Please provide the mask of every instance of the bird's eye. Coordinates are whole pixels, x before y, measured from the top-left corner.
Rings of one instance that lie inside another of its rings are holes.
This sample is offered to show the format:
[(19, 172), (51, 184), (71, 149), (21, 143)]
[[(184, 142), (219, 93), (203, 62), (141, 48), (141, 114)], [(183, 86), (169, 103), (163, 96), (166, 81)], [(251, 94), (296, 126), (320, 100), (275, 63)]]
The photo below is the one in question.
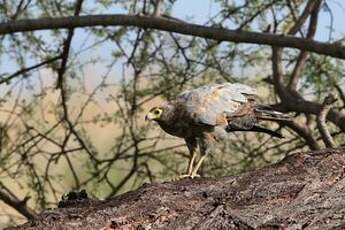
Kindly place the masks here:
[(157, 115), (161, 112), (159, 110), (155, 110), (154, 113), (156, 115)]

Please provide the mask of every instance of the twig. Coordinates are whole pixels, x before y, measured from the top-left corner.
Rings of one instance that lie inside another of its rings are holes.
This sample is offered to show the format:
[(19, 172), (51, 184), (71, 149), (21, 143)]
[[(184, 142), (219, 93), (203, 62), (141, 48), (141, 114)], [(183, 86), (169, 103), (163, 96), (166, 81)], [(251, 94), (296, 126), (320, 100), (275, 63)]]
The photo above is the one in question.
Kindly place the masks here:
[[(72, 28), (73, 29), (69, 29), (67, 37), (65, 41), (64, 42), (63, 50), (61, 56), (62, 59), (60, 67), (58, 70), (58, 76), (56, 89), (60, 88), (62, 91), (63, 85), (63, 76), (66, 70), (67, 60), (68, 60), (69, 52), (72, 40), (74, 33), (74, 29)], [(83, 0), (78, 0), (76, 3), (76, 7), (75, 9), (74, 16), (78, 16), (81, 10)]]
[(0, 79), (0, 84), (7, 83), (14, 78), (20, 75), (26, 74), (28, 72), (32, 70), (37, 69), (45, 65), (53, 62), (61, 58), (61, 56), (57, 56), (52, 58), (51, 58), (44, 61), (38, 64), (25, 68), (22, 69), (17, 71), (9, 76)]

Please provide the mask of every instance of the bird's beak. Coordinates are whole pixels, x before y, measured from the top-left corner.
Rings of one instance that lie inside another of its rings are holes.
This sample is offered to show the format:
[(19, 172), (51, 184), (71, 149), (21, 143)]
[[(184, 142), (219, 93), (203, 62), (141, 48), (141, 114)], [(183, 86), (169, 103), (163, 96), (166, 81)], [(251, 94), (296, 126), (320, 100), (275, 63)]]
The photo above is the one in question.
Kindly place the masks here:
[(146, 113), (145, 120), (146, 121), (151, 121), (152, 120), (152, 116), (149, 112), (147, 115)]

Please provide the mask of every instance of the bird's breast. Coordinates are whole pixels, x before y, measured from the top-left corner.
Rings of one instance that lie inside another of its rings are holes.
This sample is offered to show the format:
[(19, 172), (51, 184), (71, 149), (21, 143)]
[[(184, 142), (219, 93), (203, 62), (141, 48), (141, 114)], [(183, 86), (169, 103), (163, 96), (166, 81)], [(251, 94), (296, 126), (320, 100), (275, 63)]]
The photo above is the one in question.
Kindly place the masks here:
[(176, 136), (181, 138), (185, 138), (193, 136), (193, 130), (190, 125), (186, 122), (181, 120), (176, 122), (167, 124), (165, 123), (159, 123), (160, 127), (166, 132), (171, 135)]

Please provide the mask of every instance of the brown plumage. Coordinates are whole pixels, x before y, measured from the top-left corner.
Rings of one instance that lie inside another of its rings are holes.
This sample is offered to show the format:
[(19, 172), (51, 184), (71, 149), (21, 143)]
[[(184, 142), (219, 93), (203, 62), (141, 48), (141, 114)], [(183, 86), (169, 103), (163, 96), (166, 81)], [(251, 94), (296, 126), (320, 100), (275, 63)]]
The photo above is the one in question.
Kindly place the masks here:
[[(165, 103), (161, 106), (152, 108), (146, 116), (146, 119), (156, 121), (164, 131), (170, 134), (184, 139), (190, 152), (190, 159), (186, 176), (195, 177), (197, 172), (203, 161), (216, 142), (224, 137), (228, 132), (241, 131), (247, 131), (262, 132), (277, 137), (283, 137), (278, 133), (256, 125), (261, 120), (277, 121), (282, 120), (291, 120), (290, 116), (273, 110), (268, 106), (257, 104), (255, 100), (256, 91), (248, 85), (225, 83), (223, 84), (208, 85), (181, 93), (176, 98)], [(195, 150), (198, 145), (200, 149), (201, 157), (194, 166), (194, 162), (196, 157)]]

